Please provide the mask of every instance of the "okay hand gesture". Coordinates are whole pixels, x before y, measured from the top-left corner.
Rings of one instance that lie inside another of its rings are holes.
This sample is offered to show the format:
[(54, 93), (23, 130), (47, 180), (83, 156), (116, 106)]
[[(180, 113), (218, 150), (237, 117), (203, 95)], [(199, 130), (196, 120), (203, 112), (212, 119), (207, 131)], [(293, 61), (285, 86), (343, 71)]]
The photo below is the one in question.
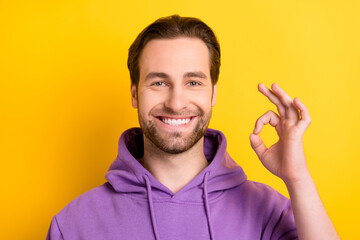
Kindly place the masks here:
[[(309, 113), (305, 105), (297, 98), (293, 99), (275, 83), (271, 85), (271, 90), (267, 88), (264, 84), (260, 83), (258, 86), (258, 90), (277, 106), (277, 108), (279, 115), (273, 111), (269, 111), (257, 119), (253, 133), (250, 136), (250, 143), (255, 152), (262, 163), (270, 172), (279, 177), (286, 183), (299, 181), (305, 176), (309, 175), (303, 147), (303, 136), (311, 121)], [(263, 127), (268, 123), (274, 127), (279, 137), (279, 140), (269, 148), (266, 147), (259, 135)]]

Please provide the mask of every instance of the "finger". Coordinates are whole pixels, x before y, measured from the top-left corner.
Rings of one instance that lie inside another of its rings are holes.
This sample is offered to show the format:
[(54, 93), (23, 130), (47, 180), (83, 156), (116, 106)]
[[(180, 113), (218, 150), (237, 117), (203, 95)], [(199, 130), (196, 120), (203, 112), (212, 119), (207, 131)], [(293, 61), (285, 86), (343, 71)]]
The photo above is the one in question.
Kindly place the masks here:
[(307, 129), (311, 122), (312, 121), (308, 110), (306, 106), (301, 102), (299, 98), (295, 97), (297, 98), (294, 98), (294, 104), (297, 109), (300, 110), (300, 115), (301, 119), (300, 120), (297, 124), (302, 128), (305, 130)]
[(264, 125), (270, 123), (271, 126), (275, 127), (279, 124), (280, 120), (280, 118), (276, 113), (272, 111), (268, 111), (259, 118), (257, 120), (255, 124), (255, 127), (253, 133), (255, 134), (259, 134), (262, 130)]
[(260, 136), (252, 133), (250, 136), (250, 142), (251, 146), (261, 161), (262, 157), (263, 153), (267, 151), (267, 148), (262, 140)]
[(259, 83), (258, 88), (259, 91), (268, 98), (271, 102), (277, 106), (277, 109), (281, 117), (285, 118), (285, 108), (276, 94), (265, 86), (263, 83)]
[(273, 83), (271, 87), (273, 91), (279, 98), (282, 104), (285, 108), (285, 116), (284, 118), (296, 121), (299, 120), (299, 115), (298, 111), (294, 106), (292, 98), (282, 89), (281, 89), (277, 83)]

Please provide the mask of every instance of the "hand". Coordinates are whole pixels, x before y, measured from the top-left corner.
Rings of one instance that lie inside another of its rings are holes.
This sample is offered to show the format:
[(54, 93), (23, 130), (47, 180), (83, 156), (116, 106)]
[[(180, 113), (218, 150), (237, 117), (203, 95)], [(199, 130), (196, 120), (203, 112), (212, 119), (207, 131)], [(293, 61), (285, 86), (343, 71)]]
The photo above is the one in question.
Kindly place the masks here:
[[(270, 172), (279, 177), (286, 183), (299, 181), (304, 177), (309, 175), (303, 147), (303, 136), (311, 121), (309, 113), (305, 105), (298, 98), (294, 98), (294, 100), (275, 83), (271, 85), (271, 90), (264, 86), (261, 82), (258, 86), (258, 90), (267, 97), (270, 101), (276, 105), (279, 115), (272, 111), (268, 111), (258, 119), (257, 119), (253, 133), (250, 136), (250, 142), (252, 147), (262, 163)], [(279, 137), (279, 140), (269, 148), (266, 147), (259, 135), (263, 127), (268, 123), (274, 127)]]

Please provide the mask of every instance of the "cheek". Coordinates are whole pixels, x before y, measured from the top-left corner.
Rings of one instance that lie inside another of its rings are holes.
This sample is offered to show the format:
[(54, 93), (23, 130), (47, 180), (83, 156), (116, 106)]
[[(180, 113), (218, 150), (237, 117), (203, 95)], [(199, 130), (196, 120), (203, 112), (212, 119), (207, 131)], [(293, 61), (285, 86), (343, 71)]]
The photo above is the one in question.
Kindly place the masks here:
[(208, 92), (199, 92), (197, 93), (192, 95), (192, 99), (194, 104), (198, 105), (199, 107), (205, 109), (203, 110), (208, 109), (212, 107), (212, 94)]
[(163, 97), (160, 95), (150, 91), (142, 91), (144, 92), (139, 93), (138, 98), (139, 110), (144, 113), (148, 112), (153, 108), (158, 105), (163, 101)]

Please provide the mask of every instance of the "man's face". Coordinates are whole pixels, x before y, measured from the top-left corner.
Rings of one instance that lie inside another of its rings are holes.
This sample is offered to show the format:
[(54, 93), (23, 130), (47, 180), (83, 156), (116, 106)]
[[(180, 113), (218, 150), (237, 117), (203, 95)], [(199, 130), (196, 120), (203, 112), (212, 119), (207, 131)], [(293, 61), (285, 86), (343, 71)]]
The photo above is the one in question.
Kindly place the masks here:
[(148, 139), (158, 148), (165, 152), (175, 154), (183, 152), (189, 149), (203, 137), (208, 126), (211, 116), (212, 108), (215, 104), (216, 100), (217, 84), (213, 88), (210, 76), (210, 62), (209, 50), (203, 41), (197, 38), (184, 38), (150, 40), (144, 48), (139, 61), (140, 75), (138, 89), (133, 84), (131, 88), (133, 107), (138, 108), (138, 114), (140, 126), (145, 136), (145, 141)]

